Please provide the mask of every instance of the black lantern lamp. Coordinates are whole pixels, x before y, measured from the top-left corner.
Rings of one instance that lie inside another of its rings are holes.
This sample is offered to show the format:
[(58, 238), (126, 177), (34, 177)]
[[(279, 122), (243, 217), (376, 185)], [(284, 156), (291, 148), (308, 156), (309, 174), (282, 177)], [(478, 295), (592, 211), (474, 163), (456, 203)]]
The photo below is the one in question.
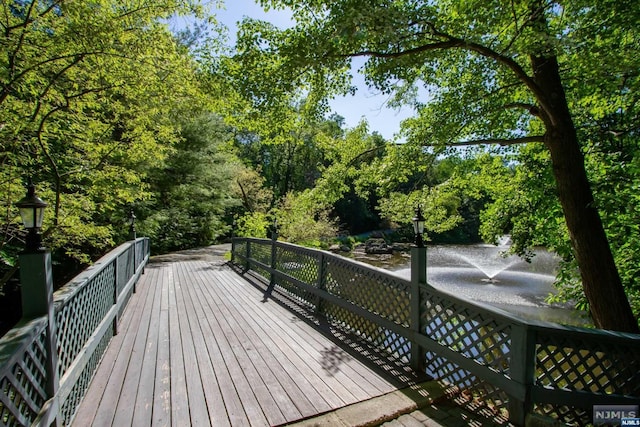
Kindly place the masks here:
[(129, 229), (129, 236), (130, 240), (135, 240), (136, 238), (136, 231), (135, 224), (136, 216), (134, 213), (133, 209), (131, 209), (130, 214), (128, 219)]
[(278, 221), (276, 217), (275, 216), (273, 222), (272, 227), (272, 231), (271, 236), (272, 240), (277, 240), (278, 236)]
[(35, 195), (35, 186), (29, 178), (26, 196), (15, 204), (19, 209), (21, 218), (24, 226), (28, 231), (26, 242), (26, 251), (31, 252), (43, 250), (40, 231), (43, 222), (44, 212), (47, 203)]
[(423, 236), (425, 223), (425, 219), (423, 216), (420, 205), (415, 208), (415, 215), (412, 219), (414, 231), (414, 243), (416, 247), (420, 248), (424, 248)]

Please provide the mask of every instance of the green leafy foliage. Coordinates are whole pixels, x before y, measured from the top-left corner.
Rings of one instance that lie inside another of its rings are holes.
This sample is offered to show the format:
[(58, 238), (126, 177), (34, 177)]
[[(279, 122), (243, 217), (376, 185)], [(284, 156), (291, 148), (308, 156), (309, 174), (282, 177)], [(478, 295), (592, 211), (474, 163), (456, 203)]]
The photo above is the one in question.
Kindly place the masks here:
[(219, 117), (207, 113), (184, 123), (181, 130), (181, 141), (175, 144), (171, 154), (167, 157), (162, 166), (149, 172), (149, 187), (153, 194), (152, 198), (137, 209), (143, 219), (139, 230), (154, 240), (154, 251), (163, 252), (210, 245), (219, 237), (229, 231), (225, 216), (231, 208), (240, 204), (232, 190), (235, 175), (241, 168), (239, 160), (227, 151), (225, 147), (230, 136), (229, 130)]
[(0, 138), (3, 142), (0, 154), (1, 200), (4, 233), (0, 239), (1, 245), (20, 245), (21, 233), (17, 231), (17, 213), (11, 205), (21, 196), (25, 176), (32, 176), (40, 196), (49, 203), (44, 227), (45, 243), (63, 257), (71, 257), (86, 261), (104, 251), (127, 232), (120, 231), (126, 205), (150, 196), (144, 173), (160, 164), (178, 138), (174, 115), (179, 111), (189, 114), (201, 107), (194, 63), (162, 22), (175, 13), (198, 13), (198, 7), (190, 1), (164, 0), (148, 4), (131, 1), (111, 1), (61, 2), (33, 0), (29, 1), (2, 1), (0, 12), (2, 29), (0, 64)]
[(242, 237), (247, 237), (266, 238), (269, 228), (272, 223), (272, 221), (267, 213), (258, 211), (248, 212), (236, 220), (236, 227), (235, 234)]
[(329, 241), (336, 236), (337, 228), (334, 222), (330, 218), (330, 206), (325, 206), (317, 203), (308, 191), (297, 194), (289, 193), (281, 202), (275, 212), (276, 217), (278, 221), (278, 229), (281, 238), (290, 242), (315, 247), (319, 247), (326, 246)]

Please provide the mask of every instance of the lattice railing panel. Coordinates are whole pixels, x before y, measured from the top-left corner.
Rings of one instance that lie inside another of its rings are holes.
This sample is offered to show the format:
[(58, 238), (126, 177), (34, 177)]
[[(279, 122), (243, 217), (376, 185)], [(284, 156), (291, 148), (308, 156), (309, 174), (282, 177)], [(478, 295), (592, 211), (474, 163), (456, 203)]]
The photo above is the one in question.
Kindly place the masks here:
[(402, 336), (397, 334), (390, 331), (385, 331), (385, 338), (382, 344), (378, 344), (378, 346), (384, 349), (391, 354), (392, 354), (398, 359), (402, 359), (406, 363), (410, 363), (410, 358), (411, 344), (409, 340)]
[(110, 341), (113, 337), (113, 331), (110, 327), (107, 332), (102, 338), (96, 349), (91, 356), (89, 361), (80, 375), (69, 395), (63, 404), (61, 410), (61, 415), (64, 425), (69, 425), (85, 393), (88, 388), (101, 359)]
[(286, 274), (308, 284), (317, 284), (319, 267), (319, 257), (317, 253), (306, 252), (294, 250), (290, 248), (278, 246), (276, 249), (276, 269), (281, 272)]
[(571, 406), (548, 404), (534, 404), (533, 411), (557, 420), (567, 426), (593, 426), (591, 418), (593, 413), (592, 406), (588, 404), (588, 408), (580, 408)]
[(477, 381), (476, 377), (469, 372), (461, 368), (456, 364), (440, 356), (436, 353), (429, 351), (425, 355), (425, 365), (427, 374), (436, 379), (447, 381), (450, 384), (455, 385), (461, 388), (468, 388), (474, 385)]
[(121, 300), (122, 301), (121, 306), (118, 312), (118, 318), (119, 320), (122, 316), (127, 306), (129, 301), (131, 298), (133, 294), (133, 288), (130, 288), (128, 292), (119, 295), (119, 300)]
[(312, 308), (316, 306), (317, 302), (317, 298), (311, 293), (302, 289), (284, 278), (279, 278), (276, 280), (276, 284), (281, 290), (285, 291), (289, 298), (293, 299), (299, 304), (306, 306), (308, 308)]
[[(270, 243), (258, 243), (252, 242), (250, 247), (251, 255), (251, 259), (259, 262), (265, 265), (270, 266), (271, 260), (271, 247)], [(270, 278), (270, 272), (267, 270), (254, 263), (251, 264), (251, 269), (260, 275), (268, 279)]]
[(133, 277), (135, 271), (134, 260), (134, 250), (128, 250), (117, 257), (118, 280), (117, 285), (117, 291), (119, 296), (130, 278)]
[(426, 335), (455, 351), (483, 365), (488, 366), (498, 372), (509, 374), (509, 356), (511, 342), (510, 338), (511, 328), (508, 323), (501, 323), (489, 314), (458, 304), (447, 298), (430, 293), (427, 288), (421, 288), (421, 328), (425, 331)]
[(114, 301), (115, 263), (112, 262), (90, 280), (71, 298), (64, 303), (56, 312), (57, 335), (59, 359), (59, 371), (61, 378), (112, 306)]
[(14, 363), (9, 371), (0, 378), (0, 426), (21, 426), (31, 423), (36, 417), (39, 411), (47, 400), (45, 388), (46, 380), (46, 350), (45, 343), (46, 335), (44, 325), (28, 347), (21, 360)]
[(470, 396), (473, 400), (486, 403), (488, 407), (493, 409), (498, 413), (504, 416), (508, 416), (507, 406), (509, 401), (508, 395), (501, 389), (485, 381), (480, 380), (476, 377), (476, 381), (470, 388)]
[(244, 264), (246, 257), (246, 253), (248, 242), (244, 240), (236, 240), (233, 244), (233, 249), (234, 261), (241, 264)]
[(333, 325), (344, 332), (355, 335), (377, 348), (384, 351), (390, 359), (401, 361), (404, 363), (409, 363), (410, 344), (405, 338), (387, 329), (382, 327), (371, 321), (348, 310), (331, 303), (324, 302), (322, 311), (327, 320)]
[[(278, 246), (276, 249), (276, 269), (285, 274), (312, 286), (317, 287), (319, 267), (319, 256), (310, 252), (291, 250), (290, 248)], [(316, 296), (300, 287), (286, 277), (278, 276), (276, 280), (276, 284), (285, 290), (300, 303), (310, 306), (315, 306), (318, 300)]]
[(271, 244), (266, 242), (264, 243), (258, 243), (252, 242), (251, 247), (251, 258), (260, 262), (266, 265), (270, 265), (271, 259)]
[(425, 353), (425, 361), (426, 373), (436, 379), (444, 381), (461, 389), (468, 398), (474, 400), (482, 402), (499, 414), (503, 416), (507, 413), (507, 406), (509, 399), (508, 395), (500, 389), (480, 379), (469, 371), (461, 368), (456, 364), (440, 356), (436, 353), (429, 351)]
[(571, 390), (582, 390), (600, 394), (616, 394), (636, 396), (640, 396), (640, 342), (633, 347), (600, 340), (595, 336), (591, 336), (587, 340), (575, 335), (560, 335), (549, 333), (540, 333), (536, 350), (536, 383), (541, 386)]
[(387, 335), (386, 330), (382, 328), (374, 322), (356, 314), (351, 311), (331, 303), (324, 302), (322, 308), (322, 313), (326, 318), (346, 331), (354, 334), (368, 341), (377, 346), (382, 344), (385, 340)]
[(145, 239), (136, 241), (135, 248), (135, 259), (136, 263), (134, 272), (141, 265), (148, 251), (149, 239)]
[(370, 312), (407, 327), (409, 326), (410, 304), (410, 285), (405, 280), (371, 269), (367, 269), (357, 264), (337, 258), (331, 258), (326, 265), (326, 273), (325, 289), (330, 293), (346, 300)]

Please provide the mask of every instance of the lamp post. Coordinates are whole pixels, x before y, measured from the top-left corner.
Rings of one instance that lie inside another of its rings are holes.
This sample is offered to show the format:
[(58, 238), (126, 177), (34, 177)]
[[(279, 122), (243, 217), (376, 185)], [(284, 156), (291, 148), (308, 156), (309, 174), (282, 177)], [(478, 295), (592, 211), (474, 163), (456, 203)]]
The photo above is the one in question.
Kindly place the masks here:
[(275, 274), (277, 263), (276, 261), (277, 253), (276, 243), (278, 238), (278, 225), (277, 218), (274, 217), (271, 233), (271, 248), (270, 271), (270, 279), (269, 284), (265, 292), (265, 300), (270, 296), (274, 288), (276, 283), (276, 279)]
[(273, 222), (271, 235), (271, 239), (275, 241), (278, 239), (278, 223), (277, 218), (274, 218)]
[(426, 283), (426, 270), (427, 266), (426, 259), (426, 248), (424, 244), (423, 236), (425, 223), (425, 219), (422, 213), (420, 205), (414, 209), (415, 214), (412, 219), (414, 231), (414, 246), (411, 250), (411, 272), (412, 282), (421, 283)]
[(136, 216), (134, 213), (133, 209), (131, 209), (130, 214), (128, 219), (129, 227), (129, 240), (135, 240), (136, 238), (136, 233), (135, 224)]
[[(414, 232), (414, 247), (411, 248), (411, 283), (410, 328), (419, 335), (421, 331), (420, 325), (421, 317), (420, 286), (427, 283), (427, 253), (423, 238), (425, 219), (422, 213), (420, 205), (415, 208), (415, 214), (412, 219)], [(423, 370), (424, 366), (425, 352), (414, 340), (411, 344), (410, 361), (411, 366), (414, 370), (419, 371)]]
[[(136, 216), (132, 208), (130, 211), (129, 217), (127, 218), (127, 222), (129, 225), (129, 241), (132, 241), (131, 246), (133, 254), (133, 268), (134, 274), (137, 270), (138, 262), (137, 256), (137, 252), (136, 231), (135, 224)], [(114, 305), (117, 301), (118, 295), (118, 286), (116, 286), (114, 297)], [(114, 333), (117, 333), (117, 318), (114, 322)], [(137, 289), (137, 280), (133, 287), (133, 293), (136, 293)]]
[(231, 234), (231, 263), (233, 264), (235, 260), (235, 231), (237, 224), (235, 216), (234, 217), (232, 221), (230, 234)]
[[(57, 366), (57, 345), (53, 304), (53, 285), (51, 255), (50, 251), (42, 246), (41, 231), (46, 203), (36, 196), (35, 187), (29, 178), (26, 196), (16, 203), (24, 226), (28, 232), (26, 240), (25, 251), (19, 255), (21, 288), (22, 288), (22, 320), (28, 320), (44, 316), (47, 316), (47, 335), (46, 339), (47, 357), (46, 367), (47, 375), (47, 381), (46, 390), (48, 398), (54, 397), (59, 387), (59, 378)], [(57, 419), (53, 424), (58, 425)]]
[(20, 266), (20, 274), (22, 289), (22, 318), (31, 318), (40, 316), (48, 313), (52, 300), (53, 282), (52, 278), (51, 257), (50, 251), (42, 246), (40, 230), (42, 226), (45, 207), (48, 205), (35, 194), (35, 187), (29, 178), (26, 196), (15, 204), (19, 209), (22, 221), (27, 233), (25, 244), (25, 251), (19, 256)]
[(412, 219), (414, 231), (414, 243), (417, 248), (423, 248), (424, 246), (423, 238), (425, 218), (423, 216), (420, 205), (414, 209), (415, 215)]

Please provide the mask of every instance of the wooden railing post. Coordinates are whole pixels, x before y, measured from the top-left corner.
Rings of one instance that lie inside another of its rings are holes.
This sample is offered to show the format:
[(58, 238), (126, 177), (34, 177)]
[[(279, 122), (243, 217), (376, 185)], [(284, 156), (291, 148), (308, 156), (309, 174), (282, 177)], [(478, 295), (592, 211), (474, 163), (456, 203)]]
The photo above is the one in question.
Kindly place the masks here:
[[(149, 254), (150, 256), (150, 240), (147, 236), (143, 242), (143, 257), (141, 258), (145, 259)], [(146, 263), (142, 265), (142, 269), (141, 274), (145, 274), (145, 271)], [(142, 264), (142, 259), (141, 262)]]
[[(413, 247), (411, 250), (411, 284), (410, 307), (410, 330), (416, 333), (420, 333), (421, 308), (420, 297), (420, 286), (427, 283), (427, 276), (426, 272), (427, 268), (426, 247)], [(411, 343), (410, 364), (415, 371), (421, 371), (424, 367), (425, 351), (415, 341)]]
[[(45, 389), (48, 399), (55, 398), (59, 389), (58, 354), (56, 332), (55, 314), (53, 302), (53, 284), (51, 254), (48, 248), (29, 253), (24, 253), (19, 256), (22, 293), (22, 301), (23, 319), (29, 319), (43, 316), (47, 316), (46, 343), (46, 384)], [(57, 416), (53, 424), (57, 427), (60, 422)]]
[[(317, 289), (321, 290), (325, 290), (326, 285), (325, 260), (325, 254), (321, 252), (319, 255), (318, 263), (317, 284)], [(322, 304), (322, 298), (318, 295), (316, 299), (315, 311), (317, 315), (321, 312)]]
[(236, 241), (235, 237), (232, 236), (231, 241), (231, 248), (230, 261), (233, 265), (234, 264), (235, 258), (235, 252), (236, 244), (235, 246)]
[[(133, 273), (134, 277), (135, 275), (138, 270), (138, 241), (136, 238), (133, 242)], [(133, 285), (133, 293), (135, 294), (137, 289), (136, 288), (138, 285), (138, 281), (136, 280)], [(144, 260), (144, 255), (142, 257)]]
[(246, 255), (245, 259), (244, 268), (244, 272), (245, 272), (249, 271), (250, 267), (250, 260), (249, 262), (251, 255), (251, 243), (249, 239), (245, 239), (246, 246), (245, 249), (245, 255)]
[[(134, 237), (133, 243), (132, 241), (133, 255), (133, 275), (135, 275), (137, 271), (137, 241)], [(138, 281), (134, 282), (132, 293), (136, 293), (136, 290), (137, 282)]]
[(274, 225), (274, 229), (272, 233), (271, 242), (270, 272), (270, 281), (267, 289), (265, 292), (265, 298), (271, 295), (276, 283), (275, 276), (276, 278), (275, 272), (277, 264), (277, 249), (276, 244), (278, 236), (277, 228)]
[(536, 349), (535, 332), (525, 325), (512, 324), (511, 329), (511, 341), (510, 354), (509, 373), (512, 380), (524, 386), (524, 396), (509, 396), (508, 410), (509, 414), (509, 421), (516, 425), (525, 425), (526, 416), (532, 411), (531, 390), (534, 384), (535, 378)]
[[(121, 273), (119, 267), (119, 261), (118, 263), (119, 255), (113, 260), (114, 264), (114, 282), (113, 299), (113, 303), (116, 307), (118, 303), (118, 291), (119, 277)], [(113, 334), (114, 336), (118, 334), (118, 316), (116, 315), (113, 320)]]

